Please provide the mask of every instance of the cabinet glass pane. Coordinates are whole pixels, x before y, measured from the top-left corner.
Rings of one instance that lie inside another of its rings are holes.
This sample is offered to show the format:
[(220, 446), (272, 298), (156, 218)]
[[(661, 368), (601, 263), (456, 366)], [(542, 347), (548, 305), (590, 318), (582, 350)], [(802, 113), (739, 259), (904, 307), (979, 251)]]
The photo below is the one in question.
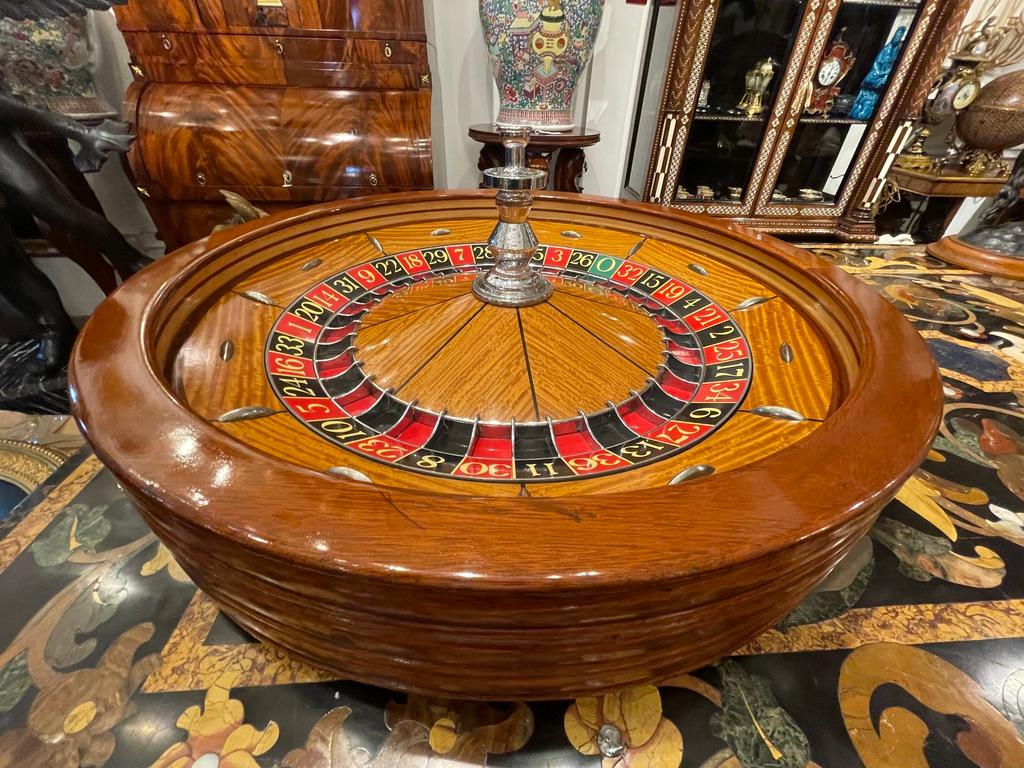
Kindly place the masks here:
[(704, 198), (738, 202), (742, 197), (750, 178), (769, 116), (804, 12), (804, 0), (721, 0), (703, 76), (701, 105), (693, 119), (684, 154), (675, 203)]
[(820, 61), (804, 91), (807, 103), (793, 135), (774, 192), (773, 201), (781, 203), (830, 204), (840, 196), (850, 167), (859, 151), (868, 126), (885, 94), (914, 27), (920, 4), (911, 1), (877, 0), (845, 0), (838, 13)]

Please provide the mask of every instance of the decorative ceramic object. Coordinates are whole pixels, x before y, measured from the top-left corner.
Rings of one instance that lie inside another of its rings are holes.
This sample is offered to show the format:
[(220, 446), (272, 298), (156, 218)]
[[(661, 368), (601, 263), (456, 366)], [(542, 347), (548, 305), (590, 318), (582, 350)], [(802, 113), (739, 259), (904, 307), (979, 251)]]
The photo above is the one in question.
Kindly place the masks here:
[(892, 38), (879, 52), (874, 60), (871, 69), (864, 79), (859, 92), (850, 111), (850, 117), (859, 120), (868, 120), (873, 115), (881, 94), (887, 84), (893, 68), (899, 57), (906, 31), (906, 27), (900, 26), (896, 30)]
[(843, 27), (833, 41), (830, 48), (824, 55), (812, 84), (812, 90), (806, 112), (813, 115), (827, 115), (833, 107), (836, 98), (840, 93), (840, 83), (853, 67), (855, 56), (842, 37), (847, 28)]
[(971, 105), (956, 115), (956, 134), (971, 148), (1000, 153), (1004, 150), (1024, 142), (1024, 69), (999, 76), (983, 87)]
[(603, 10), (604, 0), (479, 0), (479, 11), (489, 57), (500, 96), (500, 108), (496, 122), (500, 127), (525, 126), (543, 130), (570, 130), (574, 127), (571, 112), (572, 99), (581, 73), (591, 57)]
[(1003, 151), (1024, 142), (1024, 71), (1018, 70), (998, 77), (983, 87), (971, 104), (956, 115), (955, 132), (964, 143), (957, 157), (964, 170), (971, 176), (993, 175), (1005, 173), (1007, 169), (1002, 157)]

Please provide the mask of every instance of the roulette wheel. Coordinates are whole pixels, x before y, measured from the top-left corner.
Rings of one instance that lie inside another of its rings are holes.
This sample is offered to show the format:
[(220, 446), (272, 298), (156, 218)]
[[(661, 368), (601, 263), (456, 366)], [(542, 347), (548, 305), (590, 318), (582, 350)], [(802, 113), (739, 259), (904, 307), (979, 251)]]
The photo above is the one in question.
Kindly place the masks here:
[(493, 173), (500, 219), (489, 191), (416, 193), (326, 204), (253, 222), (176, 251), (131, 279), (97, 309), (79, 338), (72, 363), (72, 399), (82, 431), (188, 574), (247, 632), (341, 676), (387, 687), (478, 699), (561, 698), (666, 678), (729, 653), (779, 620), (843, 558), (925, 455), (937, 426), (941, 399), (937, 370), (919, 334), (871, 289), (808, 253), (734, 225), (639, 204), (548, 192), (530, 200), (537, 179), (515, 162)]

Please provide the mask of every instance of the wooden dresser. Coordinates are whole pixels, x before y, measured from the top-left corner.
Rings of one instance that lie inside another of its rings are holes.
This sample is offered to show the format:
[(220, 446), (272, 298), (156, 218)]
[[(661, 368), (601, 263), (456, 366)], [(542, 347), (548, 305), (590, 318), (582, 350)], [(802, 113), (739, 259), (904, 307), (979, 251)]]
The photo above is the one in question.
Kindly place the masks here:
[(432, 188), (430, 105), (431, 85), (421, 0), (131, 0), (114, 10), (128, 46), (135, 80), (126, 93), (124, 113), (138, 137), (128, 158), (135, 182), (169, 250), (203, 236), (232, 214), (218, 190), (229, 189), (270, 211), (314, 202), (369, 194)]

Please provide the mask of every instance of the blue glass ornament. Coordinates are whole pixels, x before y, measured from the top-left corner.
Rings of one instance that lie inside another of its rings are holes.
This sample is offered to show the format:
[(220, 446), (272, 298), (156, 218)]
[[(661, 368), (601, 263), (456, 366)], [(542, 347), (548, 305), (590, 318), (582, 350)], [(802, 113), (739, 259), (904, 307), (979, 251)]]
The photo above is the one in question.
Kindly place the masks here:
[(872, 115), (878, 103), (881, 91), (885, 88), (899, 55), (906, 32), (906, 27), (900, 25), (894, 34), (892, 39), (881, 49), (874, 59), (871, 69), (862, 82), (860, 90), (849, 113), (850, 117), (859, 120), (868, 120)]

